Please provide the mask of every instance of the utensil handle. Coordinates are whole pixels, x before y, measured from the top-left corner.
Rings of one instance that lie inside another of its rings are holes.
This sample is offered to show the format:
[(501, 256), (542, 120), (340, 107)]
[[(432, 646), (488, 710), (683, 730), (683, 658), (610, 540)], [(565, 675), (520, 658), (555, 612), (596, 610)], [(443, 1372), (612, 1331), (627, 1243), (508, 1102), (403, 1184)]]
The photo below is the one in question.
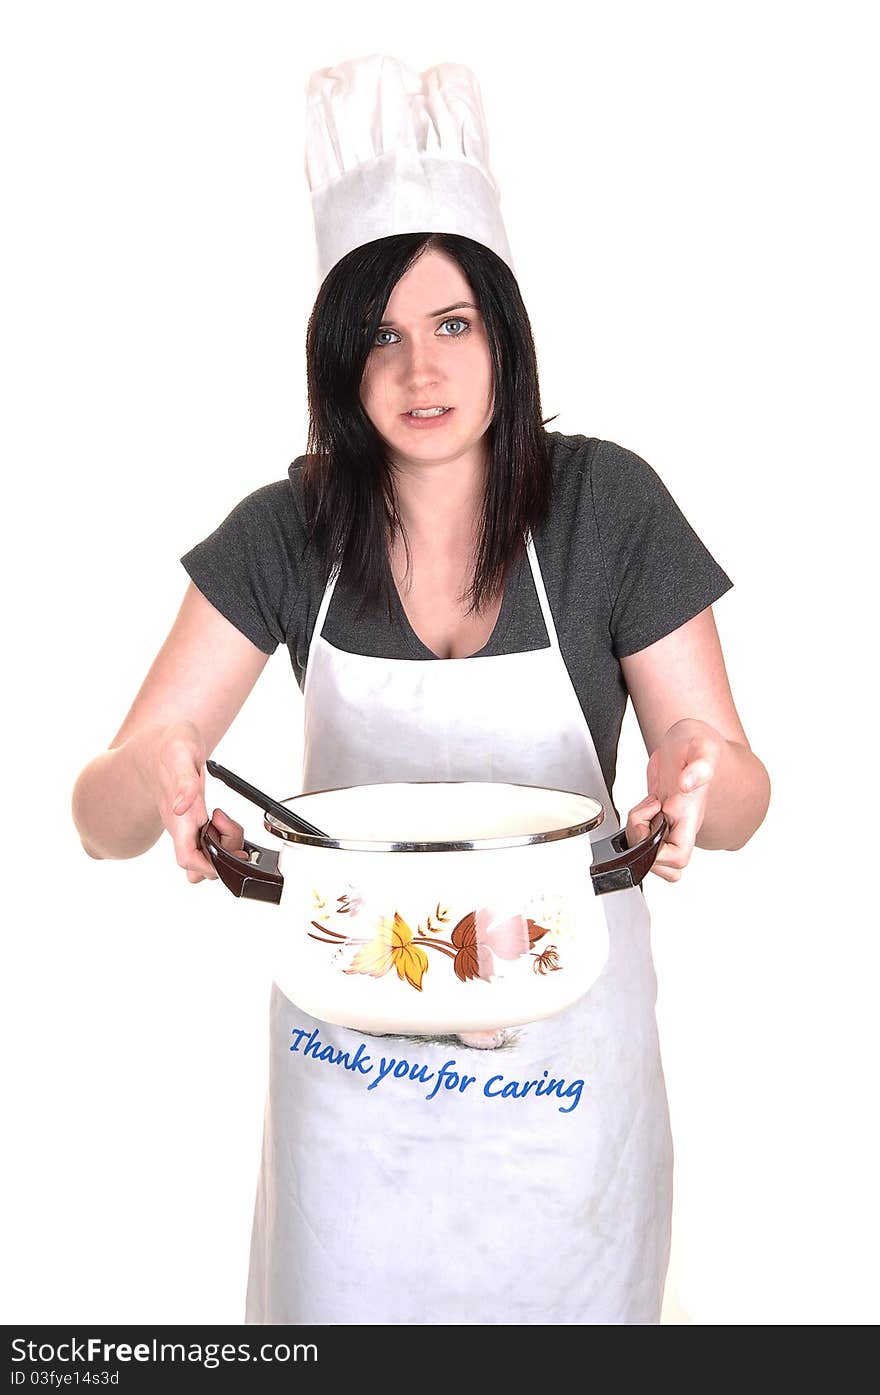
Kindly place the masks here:
[(631, 848), (627, 846), (625, 829), (593, 844), (594, 862), (590, 869), (594, 892), (599, 895), (638, 886), (649, 871), (669, 830), (668, 821), (661, 811), (651, 819), (649, 836)]
[(249, 860), (240, 859), (222, 847), (218, 828), (209, 820), (200, 830), (199, 836), (201, 849), (213, 864), (221, 881), (237, 897), (276, 903), (280, 902), (284, 881), (283, 875), (278, 871), (279, 851), (259, 847), (245, 839), (243, 845)]
[(209, 758), (206, 762), (206, 768), (209, 773), (283, 823), (286, 827), (304, 834), (322, 838), (326, 836), (322, 831), (230, 770)]

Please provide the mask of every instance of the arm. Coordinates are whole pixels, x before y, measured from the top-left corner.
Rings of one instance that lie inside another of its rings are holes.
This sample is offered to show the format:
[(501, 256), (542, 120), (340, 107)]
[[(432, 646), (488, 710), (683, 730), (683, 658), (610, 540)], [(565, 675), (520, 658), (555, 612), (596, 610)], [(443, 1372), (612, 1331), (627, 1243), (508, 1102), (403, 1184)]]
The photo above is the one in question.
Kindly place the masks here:
[[(204, 811), (204, 761), (230, 726), (270, 657), (236, 628), (190, 582), (174, 624), (110, 748), (88, 763), (76, 781), (72, 802), (73, 819), (85, 850), (93, 857), (123, 859), (141, 855), (156, 843), (165, 827), (173, 834), (180, 864), (189, 867), (191, 881), (216, 876), (194, 841), (194, 831)], [(191, 786), (185, 821), (178, 823), (171, 809), (187, 778)]]
[(654, 867), (667, 880), (678, 880), (694, 846), (709, 849), (741, 849), (761, 824), (769, 806), (770, 784), (767, 770), (751, 749), (734, 704), (712, 610), (709, 606), (694, 618), (644, 650), (621, 659), (621, 666), (649, 756), (647, 784), (654, 804), (643, 802), (641, 823), (631, 816), (633, 836), (644, 836), (651, 816), (661, 806), (672, 824), (670, 836)]

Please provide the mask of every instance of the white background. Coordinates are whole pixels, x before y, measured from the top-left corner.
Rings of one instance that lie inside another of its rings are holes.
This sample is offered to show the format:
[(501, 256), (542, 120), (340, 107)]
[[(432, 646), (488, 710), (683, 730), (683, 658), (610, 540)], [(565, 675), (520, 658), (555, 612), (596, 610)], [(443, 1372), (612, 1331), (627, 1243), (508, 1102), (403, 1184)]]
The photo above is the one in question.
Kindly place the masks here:
[[(187, 581), (178, 559), (252, 489), (280, 477), (306, 444), (304, 329), (317, 288), (310, 207), (303, 166), (304, 86), (312, 69), (373, 52), (391, 53), (420, 70), (448, 60), (471, 65), (480, 80), (507, 231), (538, 346), (544, 409), (555, 430), (611, 438), (649, 460), (736, 586), (715, 609), (740, 718), (774, 781), (771, 813), (740, 852), (697, 852), (679, 885), (649, 877), (661, 1035), (676, 1144), (675, 1244), (664, 1319), (698, 1324), (877, 1322), (877, 916), (873, 873), (878, 779), (875, 746), (877, 378), (876, 62), (868, 3), (639, 3), (503, 6), (334, 3), (309, 12), (291, 3), (28, 3), (6, 5), (0, 54), (3, 143), (3, 454), (6, 684), (3, 1030), (4, 1322), (241, 1322), (264, 1099), (273, 907), (234, 901), (218, 882), (189, 886), (166, 837), (140, 860), (94, 862), (82, 851), (69, 812), (77, 773), (111, 741), (175, 616)], [(281, 798), (298, 789), (301, 696), (280, 648), (215, 756)], [(623, 811), (643, 796), (646, 755), (629, 709), (614, 797)], [(208, 797), (260, 834), (259, 812), (211, 781)]]

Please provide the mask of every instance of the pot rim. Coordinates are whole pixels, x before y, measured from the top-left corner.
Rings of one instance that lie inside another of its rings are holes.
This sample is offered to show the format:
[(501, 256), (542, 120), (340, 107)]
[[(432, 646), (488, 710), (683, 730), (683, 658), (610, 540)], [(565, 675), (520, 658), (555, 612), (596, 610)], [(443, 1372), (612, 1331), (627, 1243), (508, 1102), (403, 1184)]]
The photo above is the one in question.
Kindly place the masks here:
[[(558, 841), (577, 837), (600, 826), (605, 820), (605, 807), (595, 797), (579, 791), (563, 791), (541, 786), (518, 784), (511, 782), (449, 781), (393, 781), (386, 783), (413, 785), (468, 785), (489, 783), (499, 788), (534, 789), (588, 800), (598, 808), (598, 813), (592, 818), (559, 828), (539, 833), (496, 838), (480, 838), (472, 840), (452, 840), (426, 841), (340, 840), (301, 833), (286, 827), (272, 813), (264, 812), (264, 829), (284, 841), (312, 847), (350, 851), (379, 852), (448, 852), (483, 851), (521, 847)], [(317, 790), (284, 799), (278, 802), (294, 805), (297, 800), (319, 794), (339, 793), (366, 787), (360, 784), (323, 790)]]

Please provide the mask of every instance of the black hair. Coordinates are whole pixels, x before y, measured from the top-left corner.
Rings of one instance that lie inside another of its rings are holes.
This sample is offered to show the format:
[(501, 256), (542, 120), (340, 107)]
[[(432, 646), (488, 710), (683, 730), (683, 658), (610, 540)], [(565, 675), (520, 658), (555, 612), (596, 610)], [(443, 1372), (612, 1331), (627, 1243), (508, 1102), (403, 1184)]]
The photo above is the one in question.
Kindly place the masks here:
[(406, 533), (399, 513), (386, 445), (367, 415), (359, 396), (365, 367), (389, 299), (397, 282), (422, 253), (433, 247), (456, 262), (468, 280), (484, 319), (494, 370), (494, 412), (488, 432), (491, 447), (471, 585), (467, 592), (470, 613), (483, 609), (500, 590), (509, 567), (523, 554), (526, 531), (535, 530), (547, 513), (552, 485), (549, 444), (542, 419), (536, 354), (530, 323), (514, 274), (502, 258), (482, 244), (461, 235), (423, 232), (399, 234), (374, 240), (351, 251), (332, 267), (321, 286), (309, 320), (306, 342), (309, 423), (307, 453), (302, 473), (309, 539), (319, 547), (325, 582), (335, 564), (340, 566), (340, 582), (360, 598), (361, 609), (384, 598), (391, 614), (393, 581), (388, 556), (389, 543), (400, 533), (406, 546)]

